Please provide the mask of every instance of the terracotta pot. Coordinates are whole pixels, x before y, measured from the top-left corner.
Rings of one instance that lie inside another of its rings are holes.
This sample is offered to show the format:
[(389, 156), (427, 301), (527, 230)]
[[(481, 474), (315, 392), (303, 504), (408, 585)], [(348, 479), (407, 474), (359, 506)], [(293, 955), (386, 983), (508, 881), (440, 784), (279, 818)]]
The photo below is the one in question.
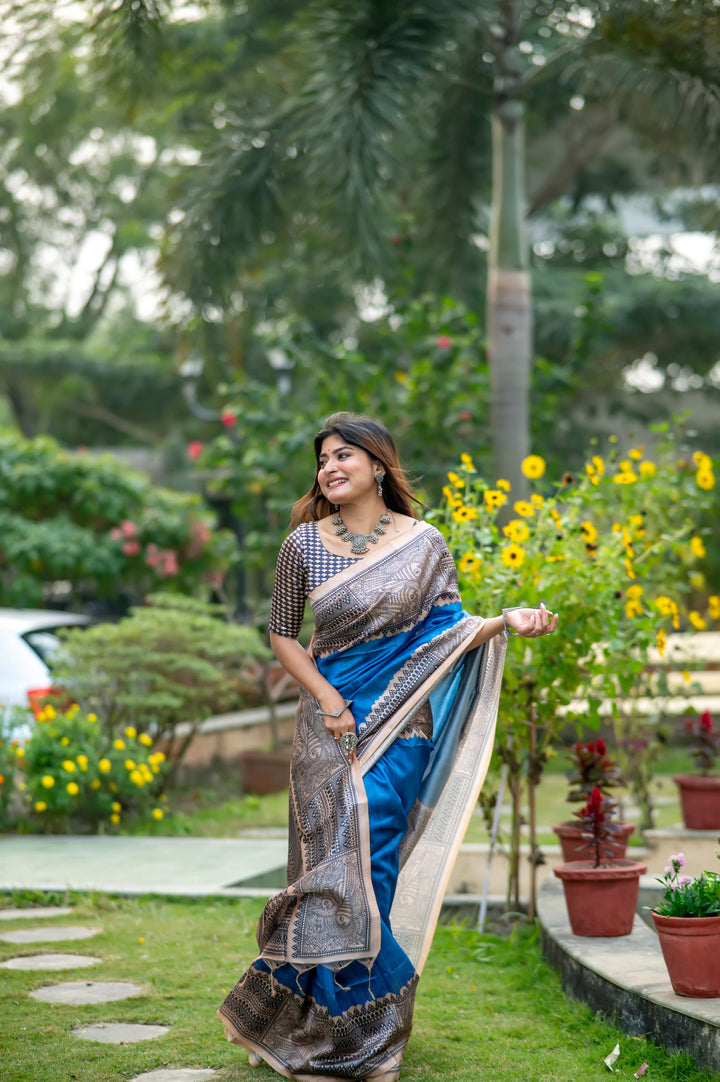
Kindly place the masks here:
[(553, 869), (554, 875), (562, 880), (568, 914), (572, 931), (575, 935), (587, 937), (615, 937), (631, 934), (639, 896), (639, 877), (647, 872), (646, 865), (636, 861), (620, 860), (613, 864), (594, 868), (591, 861), (572, 861)]
[(679, 995), (703, 998), (720, 997), (720, 916), (713, 916), (696, 918), (663, 916), (650, 911), (658, 934), (664, 959), (674, 992)]
[(271, 751), (249, 750), (240, 754), (238, 758), (241, 785), (246, 794), (265, 795), (287, 789), (289, 785), (290, 751)]
[[(552, 829), (559, 838), (562, 851), (562, 855), (565, 862), (590, 859), (592, 855), (590, 844), (582, 838), (582, 830), (575, 821), (566, 821), (554, 825)], [(608, 846), (610, 852), (607, 856), (607, 860), (617, 860), (625, 858), (629, 836), (635, 831), (635, 824), (620, 822), (617, 825), (620, 829)]]
[(679, 775), (672, 778), (679, 788), (684, 825), (687, 829), (708, 830), (720, 830), (720, 775)]

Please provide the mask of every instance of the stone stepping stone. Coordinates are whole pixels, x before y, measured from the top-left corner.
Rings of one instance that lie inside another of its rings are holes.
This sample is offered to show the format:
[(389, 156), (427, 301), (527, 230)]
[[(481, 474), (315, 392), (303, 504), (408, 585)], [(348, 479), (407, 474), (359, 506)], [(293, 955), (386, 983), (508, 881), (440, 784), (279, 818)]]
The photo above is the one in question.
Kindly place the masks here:
[(216, 1076), (217, 1072), (211, 1069), (160, 1069), (144, 1073), (131, 1079), (130, 1082), (205, 1082)]
[(16, 970), (62, 970), (76, 968), (82, 968), (98, 964), (102, 959), (97, 957), (72, 954), (53, 953), (14, 957), (0, 963), (0, 968)]
[(9, 943), (16, 943), (51, 942), (87, 939), (98, 934), (102, 929), (95, 927), (78, 926), (74, 926), (35, 928), (22, 929), (0, 934), (0, 940)]
[(108, 982), (77, 981), (42, 987), (29, 992), (30, 996), (41, 1001), (65, 1004), (80, 1005), (111, 1002), (135, 996), (143, 993), (143, 989), (129, 982)]
[(48, 907), (3, 908), (0, 911), (0, 920), (25, 919), (31, 918), (65, 916), (71, 914), (73, 911), (71, 907), (48, 906)]
[(123, 1023), (98, 1023), (72, 1031), (73, 1035), (81, 1039), (100, 1043), (121, 1044), (128, 1044), (158, 1038), (168, 1032), (170, 1027), (158, 1025)]

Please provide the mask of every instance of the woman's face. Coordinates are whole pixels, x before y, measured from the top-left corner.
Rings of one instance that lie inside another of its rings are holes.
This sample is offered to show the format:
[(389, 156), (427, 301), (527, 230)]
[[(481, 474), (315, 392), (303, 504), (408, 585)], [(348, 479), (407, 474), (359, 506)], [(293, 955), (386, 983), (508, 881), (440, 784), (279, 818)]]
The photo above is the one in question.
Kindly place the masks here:
[(347, 443), (339, 434), (332, 434), (323, 441), (319, 457), (317, 479), (323, 494), (329, 502), (343, 504), (357, 500), (366, 496), (376, 488), (375, 474), (380, 466), (363, 448)]

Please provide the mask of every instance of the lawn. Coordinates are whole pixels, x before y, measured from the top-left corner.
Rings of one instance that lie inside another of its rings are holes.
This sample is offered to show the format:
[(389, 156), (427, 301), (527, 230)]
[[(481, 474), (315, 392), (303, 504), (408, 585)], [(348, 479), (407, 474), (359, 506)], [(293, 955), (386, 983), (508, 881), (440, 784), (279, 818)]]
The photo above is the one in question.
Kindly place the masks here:
[[(246, 900), (171, 901), (158, 898), (128, 899), (74, 896), (75, 912), (71, 918), (49, 918), (46, 924), (81, 923), (101, 927), (100, 935), (82, 943), (53, 945), (52, 949), (94, 953), (103, 961), (91, 969), (49, 973), (4, 970), (0, 988), (3, 1046), (0, 1075), (5, 1082), (121, 1082), (143, 1072), (165, 1067), (216, 1068), (220, 1082), (268, 1082), (277, 1077), (267, 1068), (249, 1069), (244, 1052), (226, 1043), (215, 1012), (225, 993), (254, 955), (254, 929), (262, 903)], [(619, 1042), (621, 1053), (616, 1068), (629, 1080), (644, 1061), (650, 1065), (646, 1076), (654, 1082), (712, 1082), (716, 1073), (697, 1069), (685, 1055), (670, 1056), (641, 1039), (628, 1038), (584, 1006), (565, 999), (556, 973), (542, 959), (535, 929), (518, 927), (512, 935), (480, 935), (461, 926), (439, 927), (419, 990), (413, 1035), (405, 1059), (403, 1082), (594, 1082), (608, 1078), (604, 1058)], [(144, 987), (144, 995), (116, 1003), (76, 1007), (34, 1002), (26, 993), (46, 984), (78, 979), (130, 980)], [(146, 1022), (171, 1026), (167, 1036), (133, 1045), (117, 1046), (80, 1041), (71, 1034), (74, 1028), (98, 1021)], [(0, 959), (36, 952), (44, 947), (0, 945)], [(29, 920), (2, 921), (3, 930), (29, 926)], [(5, 895), (0, 904), (18, 904), (22, 899)]]

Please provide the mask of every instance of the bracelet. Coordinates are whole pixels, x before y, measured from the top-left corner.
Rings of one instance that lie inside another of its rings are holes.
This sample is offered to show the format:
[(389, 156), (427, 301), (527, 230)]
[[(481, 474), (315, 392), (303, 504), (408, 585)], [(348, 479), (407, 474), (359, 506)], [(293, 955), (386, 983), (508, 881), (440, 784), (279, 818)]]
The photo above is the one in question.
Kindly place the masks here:
[(502, 613), (504, 629), (507, 637), (511, 637), (513, 636), (518, 637), (519, 633), (508, 626), (506, 616), (507, 613), (525, 607), (522, 603), (518, 605), (501, 609)]
[(339, 718), (345, 710), (350, 708), (354, 700), (346, 700), (344, 702), (344, 706), (339, 711), (334, 713), (321, 710), (319, 701), (317, 705), (317, 712), (319, 716), (324, 716), (334, 718)]

